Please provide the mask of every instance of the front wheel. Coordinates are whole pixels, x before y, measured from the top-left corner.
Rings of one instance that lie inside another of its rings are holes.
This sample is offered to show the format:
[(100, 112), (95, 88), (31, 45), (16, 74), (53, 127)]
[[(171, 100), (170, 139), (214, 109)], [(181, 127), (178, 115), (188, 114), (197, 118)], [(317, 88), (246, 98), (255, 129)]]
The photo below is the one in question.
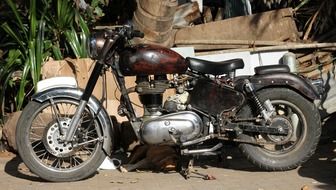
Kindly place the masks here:
[[(241, 134), (238, 138), (245, 140), (263, 142), (265, 145), (240, 144), (239, 146), (243, 154), (254, 164), (265, 170), (278, 171), (289, 170), (295, 168), (310, 158), (315, 151), (321, 134), (321, 125), (319, 112), (313, 103), (309, 101), (299, 94), (289, 89), (283, 88), (275, 88), (271, 89), (266, 89), (262, 90), (257, 93), (259, 98), (262, 102), (269, 99), (275, 109), (275, 115), (272, 117), (279, 121), (284, 121), (288, 123), (289, 133), (287, 136), (282, 136), (259, 134)], [(257, 116), (256, 112), (253, 107), (247, 105), (240, 111), (240, 116), (249, 117)]]
[(66, 143), (61, 140), (67, 131), (71, 120), (78, 105), (78, 100), (74, 100), (65, 98), (60, 98), (40, 103), (32, 101), (24, 109), (17, 125), (16, 136), (18, 151), (23, 161), (30, 170), (42, 178), (49, 181), (74, 181), (82, 179), (94, 174), (106, 156), (102, 149), (100, 123), (94, 115), (92, 110), (87, 106), (81, 117), (80, 124), (75, 133), (72, 143)]

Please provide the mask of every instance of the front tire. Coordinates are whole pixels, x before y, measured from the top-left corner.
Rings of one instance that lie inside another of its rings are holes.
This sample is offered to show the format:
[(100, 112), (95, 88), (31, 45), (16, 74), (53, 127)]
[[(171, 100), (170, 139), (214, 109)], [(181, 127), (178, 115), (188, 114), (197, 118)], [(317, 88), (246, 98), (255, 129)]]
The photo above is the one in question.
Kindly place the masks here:
[(19, 154), (26, 165), (31, 171), (46, 180), (58, 182), (75, 181), (86, 178), (94, 174), (106, 156), (102, 149), (102, 142), (98, 139), (101, 134), (99, 121), (94, 117), (93, 112), (87, 107), (82, 115), (80, 125), (75, 133), (76, 142), (72, 143), (63, 143), (59, 140), (62, 133), (58, 124), (61, 123), (63, 133), (67, 130), (72, 117), (78, 105), (78, 101), (65, 98), (53, 99), (54, 106), (48, 101), (41, 103), (31, 101), (24, 109), (18, 122), (16, 132), (16, 140)]
[[(240, 144), (239, 147), (248, 160), (262, 169), (273, 171), (281, 171), (293, 169), (297, 167), (309, 159), (315, 152), (321, 133), (321, 124), (319, 112), (313, 103), (294, 91), (286, 88), (273, 88), (271, 89), (265, 89), (258, 92), (257, 94), (261, 102), (263, 102), (268, 99), (271, 101), (276, 110), (276, 117), (286, 118), (291, 124), (291, 136), (285, 139), (289, 142), (279, 145), (264, 145)], [(275, 142), (280, 142), (284, 137), (271, 135), (253, 134), (241, 134), (238, 138), (245, 140), (252, 141)], [(256, 111), (251, 105), (247, 105), (240, 111), (240, 116), (249, 117), (257, 116)]]

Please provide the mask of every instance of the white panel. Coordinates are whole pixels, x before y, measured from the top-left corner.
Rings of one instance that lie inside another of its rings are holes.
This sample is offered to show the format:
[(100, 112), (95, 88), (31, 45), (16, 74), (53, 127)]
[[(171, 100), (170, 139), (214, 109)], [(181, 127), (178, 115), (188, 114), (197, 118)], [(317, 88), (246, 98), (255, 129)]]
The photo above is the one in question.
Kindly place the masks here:
[(42, 80), (37, 83), (37, 91), (40, 92), (49, 89), (59, 87), (71, 87), (75, 88), (77, 87), (77, 83), (75, 79), (76, 78), (70, 77), (52, 77), (54, 78), (50, 78)]
[(172, 48), (170, 49), (178, 53), (185, 58), (188, 57), (193, 57), (195, 56), (195, 52), (193, 47), (174, 47), (176, 48)]

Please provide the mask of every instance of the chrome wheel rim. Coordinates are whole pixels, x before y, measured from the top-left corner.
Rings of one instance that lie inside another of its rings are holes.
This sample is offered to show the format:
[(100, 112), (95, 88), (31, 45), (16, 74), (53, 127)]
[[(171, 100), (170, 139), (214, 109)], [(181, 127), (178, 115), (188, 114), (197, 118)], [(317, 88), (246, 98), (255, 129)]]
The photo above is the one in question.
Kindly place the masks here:
[[(54, 100), (54, 107), (52, 107), (51, 103), (46, 103), (37, 110), (29, 130), (28, 142), (35, 158), (40, 164), (50, 170), (65, 171), (74, 170), (85, 165), (90, 162), (90, 161), (99, 150), (99, 126), (97, 120), (92, 120), (94, 117), (91, 111), (86, 108), (80, 119), (80, 125), (77, 130), (73, 142), (69, 143), (64, 143), (62, 140), (62, 135), (65, 135), (72, 117), (78, 105), (78, 101), (66, 100)], [(57, 121), (61, 121), (61, 128), (59, 128)], [(61, 135), (60, 129), (65, 133)]]

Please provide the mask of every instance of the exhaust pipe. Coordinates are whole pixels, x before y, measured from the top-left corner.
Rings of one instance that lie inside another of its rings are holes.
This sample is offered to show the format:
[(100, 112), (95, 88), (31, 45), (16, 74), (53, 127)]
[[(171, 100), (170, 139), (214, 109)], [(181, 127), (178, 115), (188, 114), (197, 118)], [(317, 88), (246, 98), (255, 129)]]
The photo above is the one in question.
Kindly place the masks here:
[(211, 148), (205, 149), (192, 150), (186, 149), (181, 150), (181, 154), (184, 155), (196, 154), (200, 154), (208, 152), (213, 152), (223, 147), (223, 144), (222, 143), (218, 143), (218, 144)]

